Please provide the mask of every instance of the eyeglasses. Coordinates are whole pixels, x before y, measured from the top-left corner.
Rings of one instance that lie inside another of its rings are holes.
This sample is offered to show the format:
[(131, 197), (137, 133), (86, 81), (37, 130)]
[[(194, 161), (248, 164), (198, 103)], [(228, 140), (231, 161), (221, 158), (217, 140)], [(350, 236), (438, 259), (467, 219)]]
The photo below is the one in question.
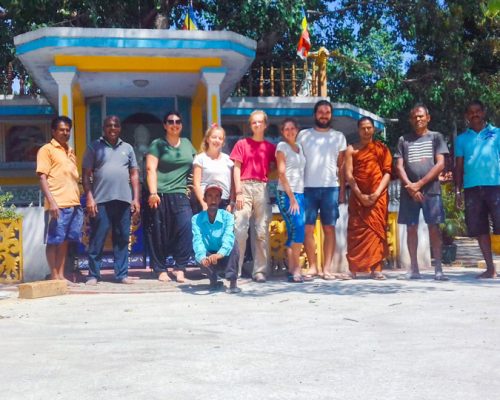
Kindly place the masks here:
[(168, 125), (181, 125), (182, 123), (183, 122), (179, 119), (175, 120), (171, 119), (169, 119), (166, 121)]

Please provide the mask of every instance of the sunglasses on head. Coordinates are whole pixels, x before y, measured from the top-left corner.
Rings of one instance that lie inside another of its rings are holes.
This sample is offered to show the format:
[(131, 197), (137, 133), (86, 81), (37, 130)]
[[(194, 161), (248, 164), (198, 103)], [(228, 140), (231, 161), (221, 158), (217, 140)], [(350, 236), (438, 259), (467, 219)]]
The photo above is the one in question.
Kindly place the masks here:
[(176, 120), (172, 119), (167, 119), (167, 121), (166, 121), (168, 125), (181, 125), (182, 123), (183, 122), (179, 119)]

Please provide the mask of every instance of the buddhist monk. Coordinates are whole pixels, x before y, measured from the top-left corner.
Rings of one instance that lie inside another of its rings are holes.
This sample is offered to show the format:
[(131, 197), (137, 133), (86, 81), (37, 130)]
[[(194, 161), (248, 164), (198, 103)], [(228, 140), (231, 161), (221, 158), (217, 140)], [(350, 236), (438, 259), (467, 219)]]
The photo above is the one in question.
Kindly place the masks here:
[(374, 122), (370, 117), (363, 117), (358, 122), (359, 143), (348, 146), (346, 152), (346, 178), (351, 190), (348, 208), (349, 215), (347, 241), (347, 257), (352, 277), (356, 278), (358, 272), (370, 273), (372, 279), (380, 280), (387, 279), (382, 273), (382, 262), (387, 253), (386, 231), (388, 212), (388, 193), (387, 189), (390, 179), (392, 159), (389, 149), (382, 143), (373, 139), (375, 131)]

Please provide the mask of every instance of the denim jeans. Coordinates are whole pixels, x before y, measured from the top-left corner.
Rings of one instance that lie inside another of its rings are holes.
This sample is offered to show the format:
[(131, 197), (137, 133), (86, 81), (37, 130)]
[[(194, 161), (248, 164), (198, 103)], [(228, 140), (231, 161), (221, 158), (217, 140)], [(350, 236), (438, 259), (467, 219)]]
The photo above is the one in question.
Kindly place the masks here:
[(177, 194), (159, 194), (161, 201), (157, 209), (149, 210), (151, 219), (149, 229), (151, 230), (150, 236), (150, 248), (152, 261), (151, 265), (156, 272), (164, 271), (167, 267), (165, 261), (168, 256), (173, 256), (175, 263), (174, 269), (180, 270), (184, 270), (190, 259), (194, 254), (192, 247), (192, 231), (191, 227), (192, 211), (190, 202), (188, 198), (185, 194)]
[(112, 232), (112, 237), (114, 261), (115, 278), (120, 281), (128, 276), (128, 272), (129, 260), (128, 262), (129, 250), (128, 248), (129, 242), (131, 218), (130, 204), (119, 200), (116, 200), (103, 203), (97, 205), (98, 211), (96, 217), (90, 219), (90, 225), (91, 231), (88, 251), (89, 265), (89, 275), (99, 280), (101, 279), (100, 272), (102, 264), (102, 256), (105, 239), (111, 227)]

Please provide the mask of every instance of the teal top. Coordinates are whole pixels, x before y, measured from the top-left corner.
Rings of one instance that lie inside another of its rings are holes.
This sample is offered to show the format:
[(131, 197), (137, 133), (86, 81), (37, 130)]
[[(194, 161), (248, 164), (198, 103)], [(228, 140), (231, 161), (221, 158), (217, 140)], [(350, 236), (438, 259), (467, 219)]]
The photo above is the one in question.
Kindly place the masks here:
[(500, 129), (488, 123), (484, 129), (479, 132), (469, 129), (458, 136), (455, 143), (455, 157), (464, 157), (464, 173), (463, 188), (469, 188), (479, 186), (500, 186)]
[(235, 243), (234, 226), (234, 216), (230, 213), (224, 210), (219, 209), (213, 223), (210, 222), (207, 210), (197, 214), (192, 217), (193, 248), (195, 255), (195, 260), (199, 263), (206, 257), (208, 253), (213, 254), (217, 253), (223, 256), (229, 256)]

